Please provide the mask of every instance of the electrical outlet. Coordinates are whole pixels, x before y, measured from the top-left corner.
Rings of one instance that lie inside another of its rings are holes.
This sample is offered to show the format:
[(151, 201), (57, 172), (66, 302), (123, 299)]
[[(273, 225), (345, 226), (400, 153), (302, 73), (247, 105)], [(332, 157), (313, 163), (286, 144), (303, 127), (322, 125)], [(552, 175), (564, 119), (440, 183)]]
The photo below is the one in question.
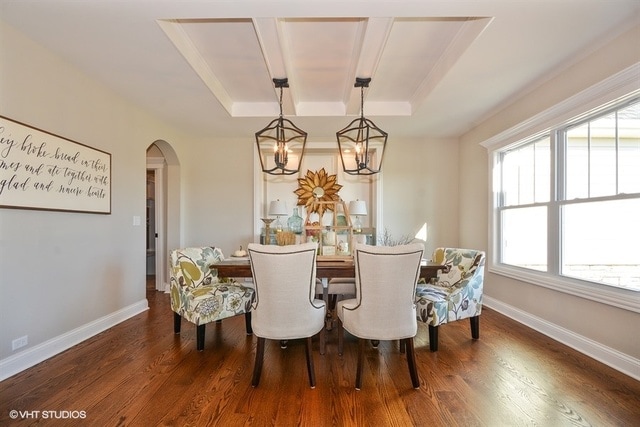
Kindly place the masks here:
[(20, 337), (12, 341), (12, 350), (14, 351), (18, 349), (27, 345), (28, 343), (28, 336), (26, 335), (21, 337)]

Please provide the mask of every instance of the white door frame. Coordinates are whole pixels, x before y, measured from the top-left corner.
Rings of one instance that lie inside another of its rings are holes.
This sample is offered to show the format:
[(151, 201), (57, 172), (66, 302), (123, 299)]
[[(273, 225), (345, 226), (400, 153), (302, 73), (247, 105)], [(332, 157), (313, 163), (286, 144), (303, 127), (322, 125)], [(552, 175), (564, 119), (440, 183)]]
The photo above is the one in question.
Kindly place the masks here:
[(167, 283), (166, 274), (166, 261), (167, 257), (166, 250), (166, 235), (165, 213), (165, 200), (166, 188), (164, 180), (164, 173), (166, 163), (164, 157), (149, 157), (147, 160), (147, 169), (154, 170), (155, 198), (155, 219), (156, 231), (155, 246), (156, 250), (155, 255), (155, 269), (156, 281), (155, 288), (159, 291), (166, 291), (165, 283)]

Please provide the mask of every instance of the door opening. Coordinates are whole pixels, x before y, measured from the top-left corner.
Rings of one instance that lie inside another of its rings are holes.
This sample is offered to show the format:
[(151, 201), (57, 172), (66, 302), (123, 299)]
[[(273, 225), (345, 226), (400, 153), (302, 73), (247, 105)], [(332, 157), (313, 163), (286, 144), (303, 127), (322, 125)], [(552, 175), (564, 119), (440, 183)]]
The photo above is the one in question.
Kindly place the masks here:
[(159, 291), (165, 291), (167, 287), (166, 272), (167, 263), (161, 261), (166, 259), (166, 237), (165, 210), (166, 190), (165, 185), (166, 161), (162, 151), (153, 143), (147, 150), (146, 193), (146, 271), (148, 279), (155, 275), (155, 281), (149, 279), (146, 283), (155, 282), (155, 289)]
[(158, 235), (156, 228), (156, 209), (155, 205), (156, 201), (155, 192), (155, 177), (156, 173), (154, 169), (147, 169), (146, 190), (147, 194), (146, 201), (146, 272), (147, 276), (156, 276), (156, 240)]

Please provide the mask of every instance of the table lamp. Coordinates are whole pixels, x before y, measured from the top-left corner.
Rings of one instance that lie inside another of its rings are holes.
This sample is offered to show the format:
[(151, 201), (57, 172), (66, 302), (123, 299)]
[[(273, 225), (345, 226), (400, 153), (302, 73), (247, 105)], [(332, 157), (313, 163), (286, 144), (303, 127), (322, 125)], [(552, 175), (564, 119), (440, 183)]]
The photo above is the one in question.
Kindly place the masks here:
[(367, 214), (366, 201), (356, 200), (349, 203), (349, 214), (356, 217), (353, 226), (353, 231), (357, 233), (362, 232), (362, 224), (360, 220), (360, 216), (366, 216)]
[(287, 207), (285, 202), (278, 199), (275, 201), (271, 201), (268, 213), (271, 216), (276, 216), (276, 221), (273, 227), (276, 231), (283, 231), (283, 226), (280, 220), (280, 216), (286, 216), (288, 212)]

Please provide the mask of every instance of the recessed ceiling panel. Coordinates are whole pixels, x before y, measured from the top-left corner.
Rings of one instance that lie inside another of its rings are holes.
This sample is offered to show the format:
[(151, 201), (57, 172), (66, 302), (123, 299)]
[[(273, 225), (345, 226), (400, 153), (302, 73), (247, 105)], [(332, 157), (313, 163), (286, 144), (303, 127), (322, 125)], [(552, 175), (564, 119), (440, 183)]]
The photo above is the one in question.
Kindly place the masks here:
[(251, 19), (244, 20), (203, 20), (180, 22), (182, 28), (211, 71), (223, 85), (227, 92), (234, 102), (273, 102), (273, 86)]
[(372, 77), (372, 82), (366, 91), (365, 108), (367, 115), (411, 115), (446, 74), (449, 69), (489, 22), (474, 18), (295, 18), (209, 19), (166, 21), (160, 25), (231, 116), (272, 116), (278, 113), (279, 91), (274, 89), (272, 78), (289, 78), (289, 87), (283, 95), (284, 115), (313, 116), (339, 116), (360, 114), (360, 90), (354, 87), (355, 77)]
[(375, 100), (396, 102), (411, 99), (417, 89), (445, 51), (464, 23), (464, 21), (447, 21), (406, 19), (395, 19), (388, 40), (377, 69), (378, 78), (372, 86), (371, 95)]
[(367, 113), (373, 115), (395, 115), (412, 114), (425, 100), (433, 89), (445, 76), (447, 72), (482, 31), (490, 21), (489, 19), (469, 18), (414, 18), (410, 19), (395, 19), (376, 72), (376, 82), (372, 84), (367, 99)]
[(288, 70), (292, 81), (295, 85), (296, 102), (310, 103), (321, 102), (344, 102), (344, 88), (345, 78), (353, 74), (359, 57), (363, 28), (363, 19), (288, 19), (282, 21), (283, 46)]

